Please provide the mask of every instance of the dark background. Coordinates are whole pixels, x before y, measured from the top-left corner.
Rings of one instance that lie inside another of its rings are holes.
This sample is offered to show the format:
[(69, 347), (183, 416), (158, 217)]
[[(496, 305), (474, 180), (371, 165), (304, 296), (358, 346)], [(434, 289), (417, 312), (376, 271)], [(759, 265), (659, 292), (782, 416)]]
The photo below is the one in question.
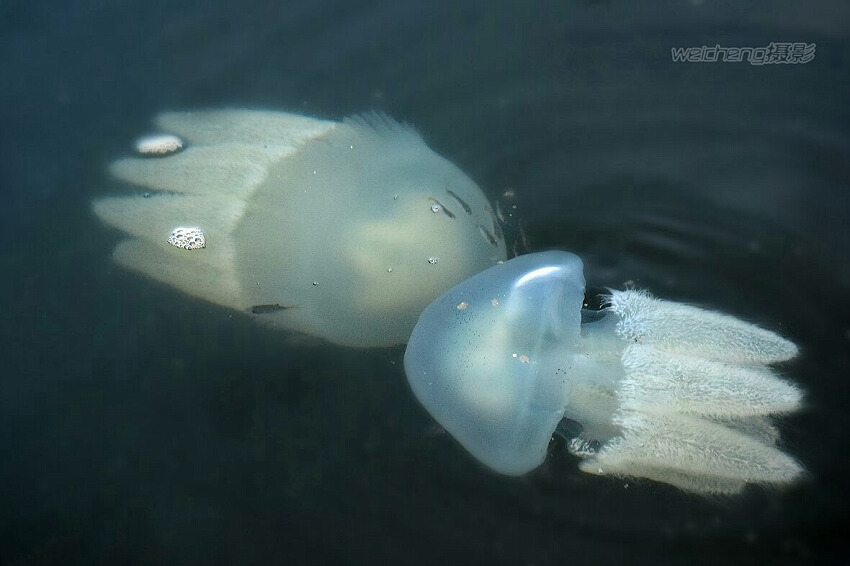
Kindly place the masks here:
[[(727, 1), (625, 2), (319, 2), (111, 0), (81, 2), (4, 0), (0, 6), (0, 464), (0, 564), (287, 564), (358, 563), (559, 565), (566, 564), (846, 564), (850, 373), (850, 135), (850, 5), (841, 1), (746, 3)], [(494, 200), (511, 188), (531, 249), (566, 248), (583, 256), (590, 285), (621, 287), (629, 281), (662, 297), (711, 306), (778, 331), (800, 344), (803, 356), (781, 370), (807, 390), (806, 410), (783, 421), (784, 447), (808, 466), (808, 480), (783, 492), (754, 487), (735, 499), (705, 500), (660, 485), (585, 476), (557, 440), (542, 468), (518, 480), (487, 472), (434, 425), (409, 392), (401, 364), (404, 349), (350, 350), (287, 336), (114, 267), (109, 254), (120, 235), (98, 224), (88, 208), (91, 198), (117, 190), (105, 166), (128, 151), (159, 111), (226, 105), (281, 109), (334, 119), (374, 108), (417, 125), (429, 143), (471, 175)], [(772, 41), (817, 43), (816, 59), (807, 65), (673, 64), (670, 48), (709, 45), (761, 47)]]

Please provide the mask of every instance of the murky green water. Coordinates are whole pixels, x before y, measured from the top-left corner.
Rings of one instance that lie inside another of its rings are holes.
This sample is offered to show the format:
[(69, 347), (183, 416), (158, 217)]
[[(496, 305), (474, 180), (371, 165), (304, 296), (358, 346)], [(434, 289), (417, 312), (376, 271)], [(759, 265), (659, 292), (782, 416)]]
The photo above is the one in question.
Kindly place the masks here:
[[(848, 11), (837, 1), (746, 10), (729, 3), (667, 2), (638, 8), (604, 1), (547, 6), (404, 3), (254, 3), (127, 2), (118, 4), (9, 3), (0, 8), (0, 156), (3, 373), (0, 390), (0, 562), (11, 564), (224, 563), (598, 564), (602, 563), (773, 564), (824, 563), (838, 558), (845, 490), (850, 322), (848, 75)], [(557, 441), (543, 467), (520, 480), (495, 476), (471, 459), (415, 402), (403, 377), (402, 349), (352, 350), (281, 334), (118, 269), (108, 259), (119, 235), (98, 224), (88, 209), (91, 198), (115, 190), (105, 165), (125, 152), (160, 110), (226, 105), (276, 108), (334, 118), (374, 108), (415, 124), (432, 147), (455, 162), (522, 223), (529, 251), (560, 247), (583, 257), (589, 284), (602, 288), (635, 284), (660, 296), (723, 310), (781, 333), (801, 345), (802, 356), (781, 371), (807, 390), (807, 407), (781, 422), (785, 449), (805, 463), (812, 476), (799, 486), (780, 493), (756, 489), (734, 500), (706, 501), (648, 482), (625, 482), (586, 476)], [(818, 55), (806, 65), (684, 64), (671, 62), (670, 48), (710, 44), (760, 46), (773, 41), (816, 42)]]

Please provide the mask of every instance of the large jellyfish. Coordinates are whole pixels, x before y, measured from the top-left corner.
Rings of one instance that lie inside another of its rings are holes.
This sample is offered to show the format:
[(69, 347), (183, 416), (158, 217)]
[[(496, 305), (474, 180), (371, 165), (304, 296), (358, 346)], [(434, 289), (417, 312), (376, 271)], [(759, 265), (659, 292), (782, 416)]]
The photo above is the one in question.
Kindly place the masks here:
[(100, 198), (93, 203), (94, 211), (104, 221), (132, 236), (115, 247), (116, 262), (201, 299), (251, 314), (272, 324), (351, 346), (381, 346), (405, 343), (421, 311), (446, 289), (506, 258), (504, 239), (491, 208), (478, 186), (454, 165), (431, 150), (413, 128), (376, 113), (335, 123), (287, 113), (235, 109), (161, 114), (155, 121), (162, 134), (141, 139), (136, 146), (140, 156), (116, 161), (110, 169), (117, 178), (142, 187), (135, 195)]
[(521, 256), (481, 272), (446, 292), (422, 313), (405, 352), (405, 370), (414, 393), (430, 414), (476, 458), (498, 472), (517, 476), (535, 468), (545, 459), (550, 439), (564, 418), (582, 425), (567, 445), (581, 459), (580, 469), (588, 473), (648, 478), (697, 493), (728, 494), (739, 492), (747, 483), (789, 484), (803, 473), (801, 465), (777, 447), (778, 433), (769, 417), (798, 409), (801, 401), (800, 389), (778, 376), (769, 366), (796, 356), (796, 345), (771, 332), (724, 314), (655, 298), (642, 291), (611, 291), (606, 310), (593, 312), (582, 310), (585, 288), (581, 259), (569, 252), (552, 251)]

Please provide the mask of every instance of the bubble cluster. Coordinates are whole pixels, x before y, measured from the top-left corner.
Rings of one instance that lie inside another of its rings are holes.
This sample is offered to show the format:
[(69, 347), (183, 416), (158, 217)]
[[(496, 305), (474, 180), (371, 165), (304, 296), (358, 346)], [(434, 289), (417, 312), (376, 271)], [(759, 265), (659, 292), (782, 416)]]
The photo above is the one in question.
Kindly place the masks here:
[(136, 149), (141, 155), (160, 156), (164, 156), (172, 154), (182, 150), (184, 146), (183, 140), (176, 136), (168, 134), (160, 134), (141, 138), (136, 143)]
[(169, 244), (178, 248), (189, 250), (193, 250), (205, 248), (205, 236), (200, 227), (177, 227), (172, 232), (168, 240)]

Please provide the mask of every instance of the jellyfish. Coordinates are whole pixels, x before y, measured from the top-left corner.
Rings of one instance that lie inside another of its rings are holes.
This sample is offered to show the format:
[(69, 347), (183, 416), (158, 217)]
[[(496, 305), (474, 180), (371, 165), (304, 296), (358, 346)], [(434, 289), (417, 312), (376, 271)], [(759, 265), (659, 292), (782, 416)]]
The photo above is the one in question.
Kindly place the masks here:
[(161, 133), (139, 139), (136, 148), (139, 155), (114, 161), (110, 168), (115, 177), (141, 188), (131, 195), (109, 196), (95, 200), (92, 207), (99, 218), (131, 236), (117, 245), (113, 255), (117, 263), (193, 296), (249, 315), (281, 328), (316, 336), (341, 345), (360, 347), (405, 344), (421, 311), (445, 290), (506, 258), (505, 242), (492, 209), (480, 188), (456, 166), (430, 149), (413, 128), (376, 112), (335, 122), (281, 112), (226, 109), (197, 112), (175, 112), (158, 115), (156, 124)]
[(429, 413), (475, 458), (500, 474), (522, 475), (538, 467), (545, 458), (553, 433), (565, 434), (569, 451), (580, 458), (580, 470), (593, 474), (650, 479), (700, 494), (734, 494), (750, 483), (778, 486), (790, 484), (804, 472), (799, 462), (778, 448), (779, 435), (771, 417), (794, 411), (801, 405), (801, 391), (769, 366), (795, 357), (798, 347), (780, 336), (731, 316), (657, 298), (640, 290), (610, 291), (602, 311), (582, 310), (585, 290), (582, 261), (574, 254), (557, 250), (520, 256), (490, 268), (453, 287), (425, 309), (413, 331), (404, 356), (404, 368), (414, 394)]

